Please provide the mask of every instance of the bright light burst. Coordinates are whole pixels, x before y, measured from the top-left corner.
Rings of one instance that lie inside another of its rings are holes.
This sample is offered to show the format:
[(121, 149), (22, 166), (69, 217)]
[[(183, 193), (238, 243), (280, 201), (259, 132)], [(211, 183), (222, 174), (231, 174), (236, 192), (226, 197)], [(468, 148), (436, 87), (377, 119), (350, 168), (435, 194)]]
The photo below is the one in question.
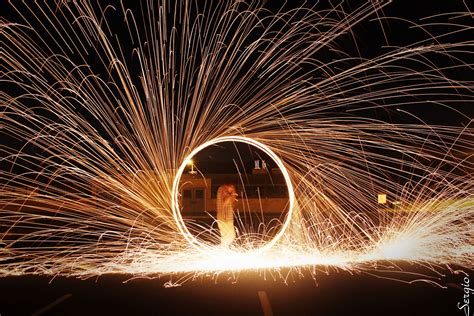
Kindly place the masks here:
[[(474, 36), (461, 35), (472, 31), (470, 13), (450, 13), (426, 19), (407, 30), (424, 35), (419, 41), (399, 47), (387, 45), (379, 55), (365, 58), (358, 53), (357, 26), (374, 19), (382, 32), (389, 19), (382, 10), (390, 1), (373, 1), (350, 7), (346, 2), (326, 7), (321, 4), (298, 8), (267, 9), (261, 2), (225, 1), (208, 2), (184, 1), (143, 1), (135, 13), (123, 4), (101, 5), (87, 1), (67, 1), (56, 4), (11, 3), (8, 10), (24, 20), (20, 24), (1, 19), (2, 58), (0, 129), (2, 134), (1, 159), (0, 275), (29, 273), (86, 276), (107, 273), (132, 273), (136, 275), (158, 275), (178, 272), (205, 273), (251, 269), (269, 269), (332, 266), (361, 271), (374, 271), (378, 260), (403, 260), (431, 266), (448, 264), (474, 269), (474, 186), (472, 158), (473, 138), (472, 119), (461, 109), (472, 108), (474, 83), (462, 76), (472, 77)], [(244, 136), (266, 145), (282, 159), (294, 184), (295, 209), (288, 229), (271, 249), (256, 254), (251, 244), (232, 249), (216, 247), (203, 253), (190, 246), (173, 217), (171, 192), (176, 171), (192, 151), (208, 141), (225, 136)], [(420, 108), (441, 109), (469, 123), (465, 126), (429, 125), (412, 113)], [(382, 191), (400, 203), (395, 210), (378, 206), (375, 196)], [(408, 123), (390, 123), (390, 115), (410, 118)], [(392, 113), (376, 120), (375, 113)]]

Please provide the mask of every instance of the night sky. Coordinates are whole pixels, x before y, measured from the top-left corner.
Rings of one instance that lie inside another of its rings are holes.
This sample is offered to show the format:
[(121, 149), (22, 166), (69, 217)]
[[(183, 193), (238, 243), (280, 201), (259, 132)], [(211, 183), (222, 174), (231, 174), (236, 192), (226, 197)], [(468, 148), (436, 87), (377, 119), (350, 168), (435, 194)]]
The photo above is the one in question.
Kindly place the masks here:
[(208, 147), (199, 152), (193, 159), (194, 162), (197, 167), (203, 174), (216, 173), (237, 173), (237, 168), (242, 173), (251, 173), (254, 166), (254, 160), (265, 160), (268, 170), (277, 166), (268, 155), (253, 146), (239, 142), (223, 142)]

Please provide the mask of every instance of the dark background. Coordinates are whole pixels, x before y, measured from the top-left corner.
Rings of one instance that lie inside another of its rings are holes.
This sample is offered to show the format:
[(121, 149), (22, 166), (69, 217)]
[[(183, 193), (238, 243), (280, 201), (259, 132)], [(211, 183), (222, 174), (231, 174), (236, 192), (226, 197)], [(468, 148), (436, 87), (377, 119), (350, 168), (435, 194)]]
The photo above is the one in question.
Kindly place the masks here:
[[(217, 278), (206, 276), (186, 282), (183, 286), (169, 289), (163, 287), (171, 276), (165, 276), (159, 279), (140, 279), (123, 282), (133, 277), (125, 275), (108, 275), (83, 281), (72, 277), (32, 276), (10, 277), (0, 279), (0, 315), (29, 315), (35, 312), (54, 315), (152, 314), (223, 315), (257, 315), (262, 313), (257, 291), (266, 291), (275, 315), (464, 315), (457, 307), (463, 296), (461, 287), (462, 277), (442, 268), (439, 282), (449, 288), (444, 289), (425, 282), (406, 283), (376, 277), (372, 275), (330, 271), (329, 275), (319, 271), (314, 279), (309, 273), (292, 272), (287, 279), (287, 271), (283, 269), (280, 275), (267, 273), (265, 278), (256, 272), (241, 272), (237, 281), (227, 274)], [(419, 18), (445, 12), (466, 11), (465, 1), (413, 1), (395, 1), (384, 9), (384, 15), (417, 21)], [(465, 126), (473, 116), (473, 106), (460, 101), (458, 107), (465, 117), (441, 107), (412, 107), (406, 110), (430, 124)], [(358, 50), (364, 57), (377, 56), (384, 50), (385, 41), (379, 21), (366, 21), (355, 28), (354, 32), (360, 45), (356, 48), (351, 45), (343, 48), (350, 53)], [(411, 44), (423, 38), (423, 34), (415, 30), (408, 31), (406, 23), (395, 20), (381, 24), (391, 45)], [(352, 115), (381, 119), (392, 122), (409, 123), (418, 122), (415, 117), (384, 109), (360, 111)], [(2, 10), (2, 17), (11, 21), (20, 21), (19, 17), (7, 7)], [(452, 73), (454, 77), (473, 80), (473, 71), (469, 73)], [(276, 1), (271, 1), (266, 4), (270, 10), (277, 10), (283, 3)], [(409, 266), (417, 272), (437, 275), (429, 270)], [(13, 145), (15, 141), (2, 137), (2, 143)], [(127, 6), (134, 7), (138, 2), (128, 1)], [(296, 6), (292, 0), (288, 2), (287, 7)], [(94, 66), (94, 56), (90, 56), (90, 64)], [(2, 91), (8, 91), (11, 87), (3, 86)]]

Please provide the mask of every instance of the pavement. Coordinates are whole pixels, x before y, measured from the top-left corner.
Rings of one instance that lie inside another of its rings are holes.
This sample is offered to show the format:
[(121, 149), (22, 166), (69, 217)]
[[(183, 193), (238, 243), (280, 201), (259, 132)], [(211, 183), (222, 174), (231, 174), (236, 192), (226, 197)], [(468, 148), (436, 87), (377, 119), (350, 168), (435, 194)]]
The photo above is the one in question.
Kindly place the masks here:
[[(136, 279), (130, 275), (105, 275), (84, 280), (71, 277), (32, 276), (0, 277), (0, 315), (204, 315), (406, 315), (464, 315), (464, 311), (459, 309), (457, 305), (463, 298), (463, 275), (453, 273), (449, 269), (442, 270), (438, 281), (447, 288), (420, 281), (410, 283), (391, 280), (387, 278), (407, 279), (407, 275), (394, 273), (384, 274), (384, 279), (367, 273), (354, 273), (332, 270), (327, 274), (324, 269), (316, 270), (315, 278), (308, 272), (291, 272), (282, 268), (278, 274), (258, 272), (242, 272), (237, 275), (228, 273), (215, 277), (204, 276), (189, 280), (179, 287), (164, 287), (181, 276), (176, 275), (150, 279)], [(410, 267), (413, 273), (427, 273), (428, 269)]]

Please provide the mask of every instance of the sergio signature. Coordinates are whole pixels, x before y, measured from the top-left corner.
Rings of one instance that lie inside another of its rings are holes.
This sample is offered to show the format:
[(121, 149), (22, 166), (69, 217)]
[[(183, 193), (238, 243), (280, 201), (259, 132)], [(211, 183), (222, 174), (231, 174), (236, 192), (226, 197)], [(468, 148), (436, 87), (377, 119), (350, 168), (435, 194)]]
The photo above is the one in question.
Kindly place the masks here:
[(470, 281), (468, 277), (464, 277), (463, 282), (461, 285), (463, 288), (463, 299), (462, 301), (457, 303), (457, 306), (459, 310), (463, 310), (465, 315), (468, 316), (470, 315), (470, 302), (469, 298), (471, 293), (474, 293), (474, 289), (470, 288)]

